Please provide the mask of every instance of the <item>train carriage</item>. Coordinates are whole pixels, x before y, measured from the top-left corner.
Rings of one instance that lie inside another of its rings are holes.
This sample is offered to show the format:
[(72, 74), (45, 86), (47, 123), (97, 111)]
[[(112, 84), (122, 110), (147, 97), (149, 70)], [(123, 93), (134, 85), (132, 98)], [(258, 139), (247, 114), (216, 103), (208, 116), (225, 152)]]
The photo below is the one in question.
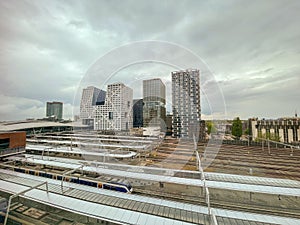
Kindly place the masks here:
[(57, 180), (61, 180), (64, 179), (64, 181), (94, 187), (110, 190), (112, 190), (126, 193), (130, 193), (134, 190), (133, 189), (129, 182), (125, 180), (115, 180), (111, 182), (100, 182), (96, 180), (93, 180), (85, 178), (70, 176), (68, 175), (63, 177), (62, 175), (52, 173), (48, 172), (29, 169), (25, 169), (17, 167), (13, 167), (14, 171), (17, 172), (43, 177)]

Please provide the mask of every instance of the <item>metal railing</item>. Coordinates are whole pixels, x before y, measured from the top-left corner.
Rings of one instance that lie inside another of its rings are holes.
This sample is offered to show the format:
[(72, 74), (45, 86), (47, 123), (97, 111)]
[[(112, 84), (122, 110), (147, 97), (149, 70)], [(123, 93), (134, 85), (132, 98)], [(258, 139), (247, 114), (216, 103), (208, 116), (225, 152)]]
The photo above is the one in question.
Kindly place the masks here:
[(215, 214), (214, 209), (211, 209), (211, 219), (210, 217), (211, 221), (210, 221), (212, 225), (218, 225), (218, 224)]
[(47, 149), (48, 151), (48, 156), (49, 158), (50, 154), (49, 150), (54, 149), (51, 147), (47, 147), (49, 148), (44, 148), (42, 152), (42, 160), (44, 160), (44, 153)]
[(84, 165), (80, 165), (80, 166), (74, 169), (67, 171), (62, 174), (61, 185), (61, 190), (63, 194), (63, 184), (65, 176), (74, 172), (79, 169), (82, 169), (82, 173), (83, 173), (83, 169)]
[(26, 193), (27, 192), (37, 188), (41, 186), (46, 185), (46, 191), (48, 195), (48, 182), (46, 181), (44, 182), (29, 188), (16, 194), (10, 196), (9, 199), (8, 203), (7, 210), (5, 217), (4, 224), (5, 225), (7, 224), (8, 218), (9, 213), (12, 200), (14, 198)]
[(201, 164), (201, 159), (197, 150), (197, 143), (195, 137), (196, 136), (193, 136), (194, 142), (194, 148), (196, 155), (197, 160), (196, 161), (197, 165), (197, 169), (198, 169), (201, 175), (201, 177), (200, 178), (203, 183), (203, 188), (205, 195), (205, 203), (207, 204), (208, 212), (210, 223), (210, 224), (217, 225), (218, 225), (216, 217), (214, 213), (214, 211), (212, 207), (211, 209), (210, 202), (210, 197), (209, 190), (206, 184), (206, 180), (204, 171)]

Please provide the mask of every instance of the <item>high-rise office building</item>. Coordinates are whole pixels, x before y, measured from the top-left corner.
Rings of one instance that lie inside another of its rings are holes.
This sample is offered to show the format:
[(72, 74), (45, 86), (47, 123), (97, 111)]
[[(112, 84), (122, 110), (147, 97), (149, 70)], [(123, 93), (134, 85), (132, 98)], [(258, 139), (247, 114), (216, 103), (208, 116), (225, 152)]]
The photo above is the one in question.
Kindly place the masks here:
[(193, 138), (194, 134), (197, 139), (199, 135), (199, 129), (201, 117), (200, 94), (200, 74), (199, 70), (193, 69), (194, 70), (176, 71), (171, 73), (172, 77), (172, 109), (173, 113), (172, 126), (172, 136), (179, 138)]
[(90, 86), (88, 87), (83, 89), (82, 94), (82, 96), (80, 106), (80, 119), (82, 119), (82, 122), (83, 124), (93, 126), (94, 122), (93, 113), (93, 106), (100, 104), (104, 104), (106, 93), (106, 92), (102, 90), (92, 86)]
[(133, 117), (132, 113), (133, 101), (133, 90), (127, 86), (122, 83), (108, 84), (106, 98), (104, 104), (94, 106), (93, 114), (94, 122), (94, 130), (107, 130), (122, 131), (129, 130), (133, 125)]
[(146, 80), (143, 81), (143, 127), (154, 126), (163, 128), (164, 125), (165, 127), (166, 113), (166, 106), (165, 108), (166, 100), (166, 89), (164, 83), (158, 78), (154, 79)]
[(133, 102), (133, 127), (135, 128), (142, 127), (143, 125), (143, 99), (134, 99)]
[(63, 114), (63, 104), (62, 102), (58, 102), (52, 101), (54, 102), (47, 102), (46, 109), (46, 116), (49, 117), (53, 117), (58, 120), (62, 120)]

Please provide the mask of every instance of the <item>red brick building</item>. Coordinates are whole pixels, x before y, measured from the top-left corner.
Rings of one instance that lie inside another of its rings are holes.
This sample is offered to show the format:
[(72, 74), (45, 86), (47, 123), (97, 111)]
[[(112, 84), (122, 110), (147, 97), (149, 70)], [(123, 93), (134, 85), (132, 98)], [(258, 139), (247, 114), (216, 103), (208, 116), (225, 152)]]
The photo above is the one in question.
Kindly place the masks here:
[(26, 142), (26, 132), (20, 131), (18, 132), (0, 132), (0, 155), (4, 155), (18, 152), (23, 151), (25, 150)]

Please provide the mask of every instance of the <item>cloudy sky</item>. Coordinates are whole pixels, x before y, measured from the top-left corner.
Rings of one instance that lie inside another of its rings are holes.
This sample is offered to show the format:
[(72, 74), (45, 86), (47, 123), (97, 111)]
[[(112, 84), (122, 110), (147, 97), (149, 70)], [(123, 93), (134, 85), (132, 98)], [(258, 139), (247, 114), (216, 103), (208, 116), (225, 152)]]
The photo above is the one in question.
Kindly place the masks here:
[[(94, 82), (85, 78), (90, 68), (108, 53), (131, 43), (151, 40), (172, 43), (183, 47), (198, 55), (209, 68), (214, 80), (223, 94), (227, 112), (224, 116), (228, 118), (239, 116), (245, 119), (250, 117), (275, 118), (294, 115), (296, 109), (300, 113), (300, 1), (277, 1), (273, 0), (243, 1), (220, 0), (216, 1), (70, 1), (45, 1), (41, 0), (15, 1), (0, 0), (0, 72), (1, 76), (0, 89), (0, 120), (12, 120), (45, 117), (45, 101), (64, 101), (64, 118), (71, 118), (78, 110), (78, 99), (82, 85)], [(170, 73), (177, 67), (155, 63), (145, 63), (125, 67), (114, 75), (112, 81), (120, 81), (131, 86), (134, 90), (134, 97), (141, 97), (141, 79), (161, 76), (168, 88), (166, 95), (170, 96)], [(95, 85), (102, 87), (109, 74), (99, 71)], [(220, 114), (216, 109), (213, 113), (207, 107), (210, 103), (202, 97), (204, 118), (211, 113)], [(127, 56), (116, 54), (115, 61)], [(212, 94), (217, 90), (211, 87)], [(134, 54), (134, 48), (128, 55)], [(171, 56), (171, 51), (164, 54)], [(208, 68), (197, 68), (204, 71)]]

